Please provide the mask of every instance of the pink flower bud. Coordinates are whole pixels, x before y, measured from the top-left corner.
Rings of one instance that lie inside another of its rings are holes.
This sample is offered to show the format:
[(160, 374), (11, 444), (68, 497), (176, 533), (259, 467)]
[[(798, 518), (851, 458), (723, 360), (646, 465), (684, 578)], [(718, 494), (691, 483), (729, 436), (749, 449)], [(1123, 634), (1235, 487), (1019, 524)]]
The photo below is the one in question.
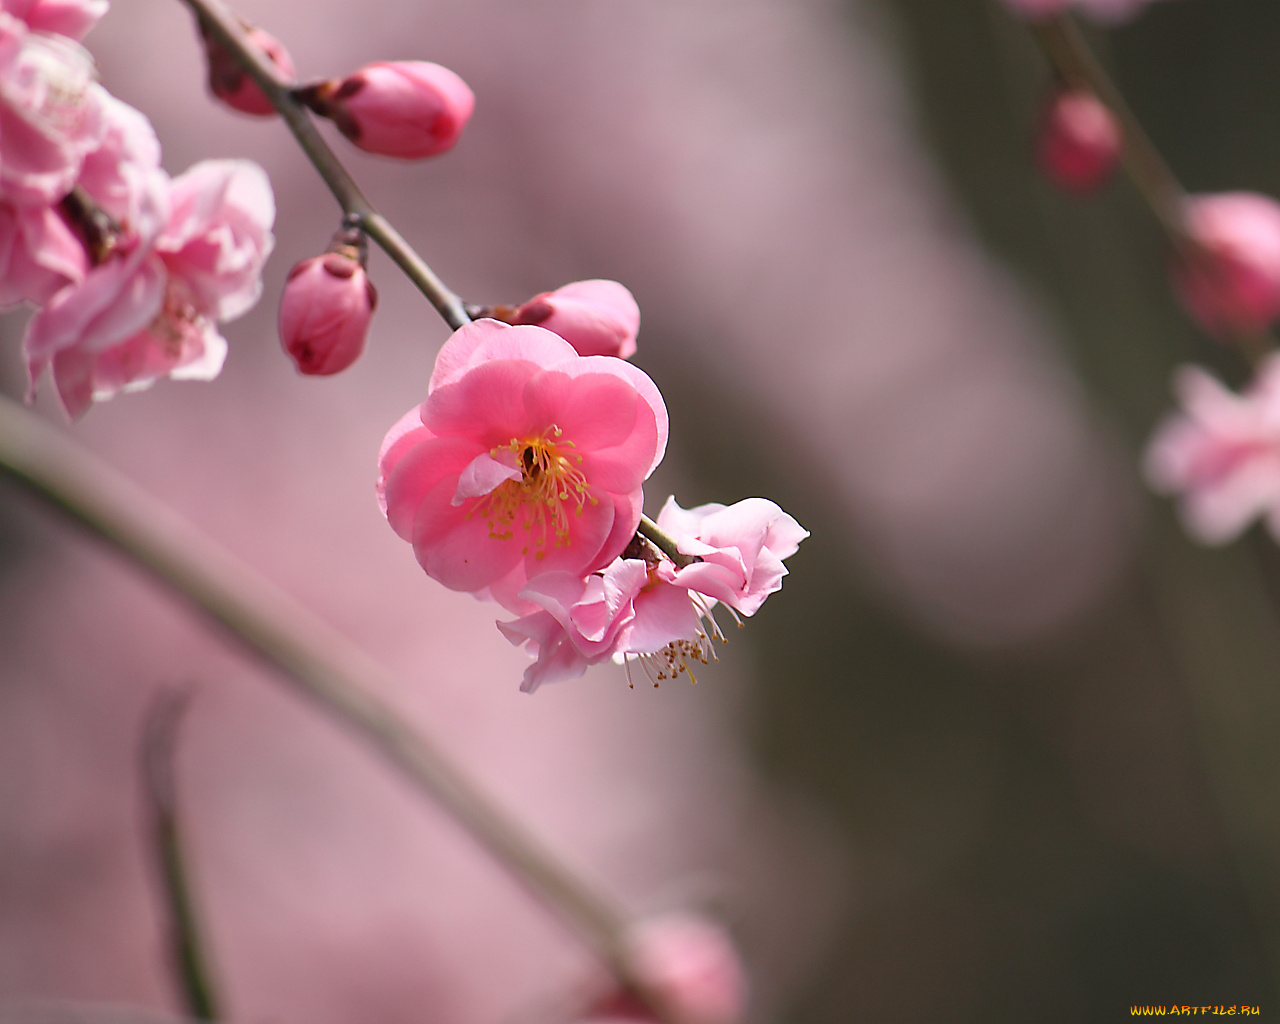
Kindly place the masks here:
[(534, 297), (503, 318), (516, 325), (532, 324), (550, 330), (570, 343), (581, 356), (606, 355), (627, 358), (635, 353), (641, 312), (631, 293), (620, 283), (609, 280), (588, 280), (572, 283)]
[(1107, 182), (1117, 167), (1122, 146), (1122, 133), (1111, 111), (1094, 95), (1085, 91), (1059, 90), (1051, 96), (1042, 113), (1036, 147), (1037, 160), (1043, 172), (1058, 187), (1069, 194), (1084, 195), (1097, 189)]
[[(208, 83), (210, 91), (216, 98), (237, 111), (256, 116), (273, 116), (276, 110), (258, 85), (231, 53), (210, 35), (203, 35), (208, 65)], [(294, 81), (295, 68), (290, 55), (280, 42), (261, 29), (251, 28), (248, 32), (249, 41), (260, 49), (276, 65), (283, 79)]]
[(453, 147), (474, 109), (474, 94), (457, 74), (437, 64), (419, 61), (373, 63), (340, 81), (324, 82), (305, 91), (300, 96), (318, 113), (333, 120), (340, 130), (358, 147), (370, 153), (415, 160), (439, 154)]
[(359, 261), (338, 251), (298, 262), (290, 271), (280, 304), (279, 329), (283, 347), (294, 360), (299, 371), (306, 375), (333, 375), (349, 367), (363, 351), (370, 322), (377, 300), (376, 291)]
[(664, 1005), (675, 1018), (689, 1024), (732, 1024), (742, 1017), (746, 1005), (747, 983), (744, 969), (730, 938), (718, 925), (708, 919), (688, 913), (672, 913), (641, 922), (630, 935), (632, 965), (639, 979)]
[(1185, 207), (1185, 226), (1201, 250), (1174, 267), (1174, 286), (1191, 315), (1209, 332), (1221, 335), (1238, 331), (1251, 332), (1263, 330), (1280, 315), (1280, 204), (1270, 197), (1250, 192), (1236, 192), (1189, 197)]

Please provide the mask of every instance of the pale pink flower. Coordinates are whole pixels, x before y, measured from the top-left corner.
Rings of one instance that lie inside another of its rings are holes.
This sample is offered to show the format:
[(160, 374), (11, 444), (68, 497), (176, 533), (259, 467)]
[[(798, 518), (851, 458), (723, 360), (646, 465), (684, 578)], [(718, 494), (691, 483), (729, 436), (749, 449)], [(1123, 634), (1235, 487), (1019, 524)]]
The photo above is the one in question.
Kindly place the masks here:
[(1272, 356), (1261, 366), (1253, 383), (1243, 394), (1232, 393), (1200, 367), (1180, 368), (1173, 381), (1183, 412), (1168, 416), (1155, 431), (1145, 455), (1145, 475), (1152, 488), (1161, 493), (1181, 496), (1180, 512), (1188, 532), (1206, 544), (1224, 544), (1237, 536), (1258, 516), (1264, 516), (1273, 535), (1280, 539), (1280, 356)]
[(105, 91), (96, 82), (92, 57), (69, 37), (30, 30), (24, 21), (0, 10), (0, 200), (23, 205), (55, 203), (72, 189), (85, 156), (99, 145), (104, 125), (101, 110)]
[(1250, 192), (1234, 192), (1188, 197), (1185, 208), (1186, 229), (1201, 246), (1201, 253), (1176, 265), (1174, 279), (1178, 294), (1189, 311), (1210, 333), (1227, 334), (1237, 330), (1252, 331), (1263, 330), (1280, 315), (1280, 203), (1268, 196)]
[(260, 272), (273, 243), (274, 200), (264, 171), (247, 161), (208, 161), (194, 166), (164, 188), (145, 188), (127, 201), (136, 208), (135, 221), (110, 257), (90, 270), (82, 283), (66, 287), (30, 323), (24, 345), (33, 384), (45, 365), (52, 364), (58, 391), (71, 416), (81, 415), (92, 401), (105, 399), (121, 390), (144, 388), (163, 375), (177, 379), (213, 379), (221, 369), (227, 346), (214, 324), (241, 315), (256, 301), (261, 288)]
[(44, 205), (20, 206), (0, 202), (0, 310), (25, 301), (40, 305), (48, 303), (57, 292), (69, 284), (82, 280), (89, 266), (82, 241), (53, 207)]
[(1096, 190), (1108, 181), (1118, 166), (1122, 143), (1121, 129), (1111, 111), (1091, 92), (1060, 89), (1051, 95), (1042, 113), (1036, 143), (1036, 156), (1041, 169), (1054, 184), (1068, 193), (1082, 195)]
[(512, 324), (534, 324), (552, 331), (567, 340), (580, 355), (605, 355), (628, 358), (635, 353), (641, 312), (631, 292), (617, 281), (594, 279), (572, 283), (534, 297), (503, 318)]
[(359, 148), (372, 153), (406, 159), (420, 159), (445, 152), (455, 144), (473, 111), (475, 99), (472, 91), (457, 74), (440, 65), (422, 60), (372, 63), (344, 79), (325, 82), (302, 91), (299, 95), (318, 113), (333, 120), (337, 127)]
[(109, 5), (107, 0), (0, 0), (0, 10), (21, 20), (33, 31), (65, 36), (79, 42), (106, 12)]
[(686, 510), (681, 508), (671, 496), (657, 517), (658, 525), (676, 539), (678, 550), (699, 560), (675, 572), (674, 582), (724, 603), (743, 615), (752, 616), (770, 594), (780, 589), (787, 571), (782, 561), (794, 554), (809, 533), (773, 502), (760, 498), (748, 498), (729, 506), (713, 503)]
[(460, 328), (441, 349), (424, 403), (391, 428), (380, 453), (379, 496), (392, 528), (412, 545), (425, 571), (447, 587), (491, 598), (520, 615), (537, 609), (517, 593), (540, 573), (562, 571), (583, 577), (610, 564), (631, 541), (642, 510), (642, 484), (664, 455), (668, 427), (666, 410), (656, 386), (641, 370), (619, 359), (579, 356), (566, 341), (547, 330), (484, 319)]
[[(205, 48), (208, 74), (207, 83), (212, 95), (233, 109), (254, 116), (274, 116), (276, 109), (259, 86), (249, 75), (236, 57), (211, 35), (206, 33), (202, 37)], [(285, 46), (259, 27), (248, 30), (248, 41), (259, 49), (277, 68), (281, 78), (292, 83), (296, 73), (293, 61)]]
[(304, 375), (332, 375), (349, 368), (363, 351), (372, 315), (377, 303), (377, 292), (359, 261), (341, 253), (330, 252), (324, 255), (301, 261), (291, 269), (281, 299), (279, 314), (279, 332), (282, 345)]

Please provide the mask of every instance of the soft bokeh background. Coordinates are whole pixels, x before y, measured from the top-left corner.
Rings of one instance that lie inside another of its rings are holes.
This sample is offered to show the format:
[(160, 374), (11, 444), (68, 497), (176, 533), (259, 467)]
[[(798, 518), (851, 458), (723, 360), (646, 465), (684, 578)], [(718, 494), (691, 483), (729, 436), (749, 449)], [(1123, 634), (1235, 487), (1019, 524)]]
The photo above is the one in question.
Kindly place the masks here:
[[(288, 43), (303, 76), (342, 74), (371, 59), (431, 58), (458, 70), (479, 94), (476, 116), (453, 155), (417, 166), (351, 155), (350, 164), (377, 204), (471, 302), (515, 301), (578, 277), (615, 276), (634, 290), (644, 312), (638, 359), (667, 395), (674, 444), (647, 492), (650, 512), (673, 490), (684, 505), (766, 494), (812, 530), (785, 585), (696, 686), (628, 687), (611, 665), (529, 697), (515, 691), (523, 660), (493, 629), (493, 610), (435, 586), (381, 519), (372, 498), (373, 459), (384, 430), (418, 400), (446, 329), (379, 254), (371, 266), (382, 297), (369, 353), (336, 380), (299, 379), (277, 348), (273, 304), (289, 265), (322, 249), (337, 221), (331, 201), (277, 124), (244, 119), (207, 103), (189, 15), (175, 2), (122, 0), (89, 38), (107, 87), (152, 116), (172, 173), (208, 156), (247, 156), (265, 165), (278, 192), (278, 244), (261, 306), (226, 330), (233, 352), (216, 385), (167, 384), (102, 405), (69, 430), (360, 641), (404, 681), (391, 698), (575, 865), (638, 912), (700, 906), (730, 924), (754, 975), (754, 1021), (1114, 1021), (1141, 1003), (1280, 1005), (1280, 681), (1275, 546), (1256, 532), (1223, 552), (1191, 547), (1166, 506), (1143, 495), (1134, 468), (1176, 362), (1198, 358), (1240, 378), (1183, 320), (1166, 290), (1161, 237), (1124, 184), (1083, 204), (1058, 197), (1027, 166), (1028, 131), (1048, 75), (1023, 28), (984, 0), (648, 0), (245, 2), (241, 11)], [(4, 486), (0, 493), (0, 998), (53, 997), (174, 1007), (142, 828), (136, 756), (140, 715), (161, 684), (199, 682), (178, 765), (194, 861), (227, 1003), (240, 1021), (555, 1021), (594, 978), (587, 953), (444, 818), (144, 578)], [(1280, 69), (1272, 53), (1280, 12), (1270, 0), (1177, 0), (1094, 42), (1188, 187), (1280, 192)], [(18, 316), (1, 322), (4, 390), (22, 393)]]

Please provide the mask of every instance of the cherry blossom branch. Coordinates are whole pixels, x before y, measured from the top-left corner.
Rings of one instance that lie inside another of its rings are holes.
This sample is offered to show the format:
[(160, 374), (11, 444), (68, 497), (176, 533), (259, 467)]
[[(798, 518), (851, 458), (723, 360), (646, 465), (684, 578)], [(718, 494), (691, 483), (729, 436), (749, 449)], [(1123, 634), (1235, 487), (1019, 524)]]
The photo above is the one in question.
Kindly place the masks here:
[(141, 751), (141, 771), (150, 812), (150, 821), (164, 893), (170, 914), (171, 939), (173, 964), (183, 991), (187, 1009), (198, 1020), (215, 1020), (222, 1017), (200, 935), (199, 921), (186, 869), (177, 817), (177, 804), (174, 781), (174, 754), (178, 729), (193, 691), (187, 687), (164, 690), (156, 697), (145, 718)]
[(354, 733), (417, 788), (435, 800), (530, 891), (592, 944), (619, 978), (661, 1013), (659, 999), (647, 991), (630, 966), (626, 944), (627, 918), (615, 903), (580, 881), (518, 822), (503, 811), (440, 752), (432, 740), (407, 725), (373, 693), (394, 690), (395, 682), (379, 665), (302, 605), (70, 439), (10, 399), (0, 397), (0, 470), (144, 567), (228, 631), (249, 650), (279, 670), (294, 689)]
[[(1125, 171), (1165, 232), (1178, 256), (1196, 265), (1200, 272), (1217, 277), (1222, 274), (1221, 267), (1186, 228), (1185, 213), (1186, 192), (1088, 45), (1078, 26), (1069, 14), (1063, 13), (1029, 24), (1032, 32), (1053, 69), (1069, 87), (1091, 92), (1109, 108), (1121, 127), (1123, 142), (1121, 157)], [(1232, 332), (1242, 353), (1255, 366), (1270, 351), (1276, 348), (1276, 340), (1265, 330), (1247, 330), (1236, 325)]]
[(274, 64), (248, 38), (239, 18), (219, 0), (183, 0), (193, 11), (202, 27), (235, 57), (277, 110), (306, 155), (339, 203), (350, 226), (360, 227), (381, 247), (428, 299), (448, 324), (455, 330), (471, 320), (460, 297), (449, 289), (424, 260), (373, 206), (320, 134), (306, 108), (293, 94), (294, 84), (281, 78)]
[(701, 561), (700, 557), (683, 554), (679, 550), (676, 540), (667, 533), (646, 515), (642, 515), (636, 532), (650, 542), (669, 558), (679, 569), (697, 561)]

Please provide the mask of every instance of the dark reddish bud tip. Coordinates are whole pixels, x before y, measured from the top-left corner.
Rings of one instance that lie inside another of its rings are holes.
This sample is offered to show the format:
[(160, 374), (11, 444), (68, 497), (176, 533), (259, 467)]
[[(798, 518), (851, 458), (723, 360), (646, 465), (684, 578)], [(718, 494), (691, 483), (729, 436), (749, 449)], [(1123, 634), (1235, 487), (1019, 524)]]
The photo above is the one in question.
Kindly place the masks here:
[[(233, 54), (206, 32), (202, 32), (208, 64), (208, 83), (211, 93), (222, 102), (240, 112), (256, 116), (270, 116), (276, 113), (275, 109), (257, 84), (242, 67)], [(295, 77), (295, 68), (289, 53), (279, 41), (261, 29), (249, 28), (248, 34), (249, 41), (260, 49), (274, 63), (285, 80), (292, 82)]]
[(640, 320), (639, 308), (629, 290), (616, 281), (596, 279), (572, 283), (534, 297), (503, 318), (516, 325), (533, 324), (554, 332), (569, 342), (580, 355), (604, 355), (626, 358), (635, 353)]
[(1057, 187), (1072, 195), (1085, 195), (1098, 189), (1108, 181), (1117, 167), (1123, 143), (1122, 132), (1113, 114), (1097, 97), (1088, 92), (1062, 89), (1051, 95), (1042, 113), (1036, 147), (1036, 155), (1040, 168)]
[(314, 111), (330, 119), (355, 145), (368, 152), (407, 159), (418, 159), (443, 153), (454, 145), (474, 109), (474, 94), (461, 78), (448, 69), (430, 62), (410, 61), (402, 62), (380, 62), (366, 66), (343, 80), (321, 83), (301, 91), (299, 95)]
[(291, 269), (281, 300), (279, 315), (279, 332), (284, 349), (293, 359), (299, 371), (307, 375), (332, 375), (349, 367), (363, 351), (378, 294), (359, 261), (339, 252), (330, 253), (299, 262)]

